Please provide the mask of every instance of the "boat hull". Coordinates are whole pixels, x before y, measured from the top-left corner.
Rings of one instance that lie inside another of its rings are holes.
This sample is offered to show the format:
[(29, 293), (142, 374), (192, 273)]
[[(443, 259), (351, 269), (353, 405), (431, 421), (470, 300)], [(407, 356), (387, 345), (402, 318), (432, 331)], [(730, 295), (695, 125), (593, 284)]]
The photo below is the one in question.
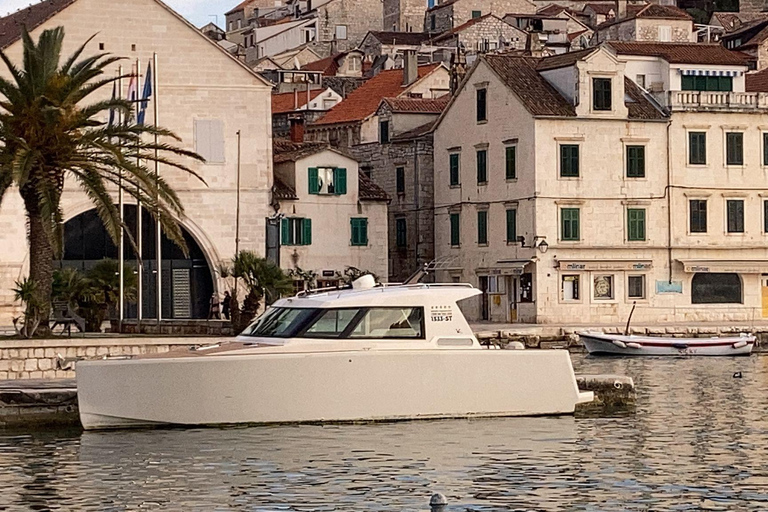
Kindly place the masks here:
[(78, 364), (77, 373), (80, 417), (85, 430), (166, 425), (211, 425), (252, 423), (378, 421), (476, 416), (510, 416), (572, 414), (576, 404), (592, 400), (592, 393), (579, 392), (568, 353), (564, 351), (416, 350), (282, 354), (88, 361)]
[(724, 338), (674, 338), (610, 335), (599, 333), (579, 333), (580, 339), (589, 353), (599, 355), (660, 356), (727, 356), (750, 355), (755, 343), (755, 336), (743, 336)]

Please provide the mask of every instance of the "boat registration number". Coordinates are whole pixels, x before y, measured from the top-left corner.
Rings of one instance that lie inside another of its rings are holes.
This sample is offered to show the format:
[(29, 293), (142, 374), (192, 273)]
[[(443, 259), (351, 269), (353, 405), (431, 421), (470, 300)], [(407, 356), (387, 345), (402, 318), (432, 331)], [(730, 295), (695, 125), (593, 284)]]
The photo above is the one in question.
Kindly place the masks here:
[(431, 306), (431, 322), (448, 322), (452, 321), (452, 311), (451, 306)]

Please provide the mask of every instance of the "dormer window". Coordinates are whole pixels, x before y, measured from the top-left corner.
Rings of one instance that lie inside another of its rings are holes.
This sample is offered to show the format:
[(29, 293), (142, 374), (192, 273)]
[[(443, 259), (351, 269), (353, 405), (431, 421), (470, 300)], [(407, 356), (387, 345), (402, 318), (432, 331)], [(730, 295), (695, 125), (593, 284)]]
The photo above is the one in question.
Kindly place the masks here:
[(317, 168), (309, 168), (309, 174), (308, 178), (309, 186), (309, 194), (328, 195), (342, 195), (347, 193), (347, 182), (346, 169), (340, 168), (321, 167)]
[(361, 67), (361, 63), (359, 58), (355, 57), (349, 57), (348, 60), (349, 61), (348, 66), (348, 70), (352, 72), (359, 71), (360, 71)]
[(608, 111), (612, 110), (612, 102), (611, 79), (607, 78), (592, 78), (593, 88), (593, 110), (598, 111)]

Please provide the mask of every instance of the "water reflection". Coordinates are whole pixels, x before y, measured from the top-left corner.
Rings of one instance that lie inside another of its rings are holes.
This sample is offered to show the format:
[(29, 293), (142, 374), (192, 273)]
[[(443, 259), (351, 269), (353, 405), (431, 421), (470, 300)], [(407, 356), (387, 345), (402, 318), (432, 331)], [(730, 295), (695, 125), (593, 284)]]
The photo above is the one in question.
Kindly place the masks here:
[[(446, 494), (453, 510), (768, 510), (768, 424), (765, 410), (768, 381), (768, 357), (730, 359), (595, 359), (576, 356), (573, 361), (581, 373), (619, 373), (633, 376), (640, 390), (635, 414), (593, 418), (522, 418), (331, 426), (295, 426), (114, 432), (73, 434), (64, 432), (18, 436), (0, 435), (0, 510), (234, 510), (238, 511), (373, 510), (425, 510), (430, 493), (437, 490)], [(733, 379), (732, 374), (741, 370), (744, 379)]]

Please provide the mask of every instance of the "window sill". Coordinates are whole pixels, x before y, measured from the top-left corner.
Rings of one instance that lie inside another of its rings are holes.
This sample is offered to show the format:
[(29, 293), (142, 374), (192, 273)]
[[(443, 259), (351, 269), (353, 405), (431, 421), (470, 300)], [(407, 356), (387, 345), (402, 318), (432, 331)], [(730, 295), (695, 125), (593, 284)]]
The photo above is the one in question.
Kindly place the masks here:
[(516, 183), (518, 180), (518, 178), (514, 177), (516, 178), (506, 178), (506, 182), (509, 183)]
[(635, 302), (639, 304), (645, 304), (649, 303), (649, 301), (647, 297), (639, 298), (627, 297), (625, 301), (630, 303)]
[(732, 237), (744, 237), (746, 236), (746, 232), (725, 232), (725, 236)]
[(593, 298), (592, 301), (593, 304), (599, 304), (597, 305), (606, 304), (604, 305), (618, 304), (619, 302), (618, 300), (614, 298), (608, 299), (603, 299)]
[(520, 245), (520, 242), (516, 240), (506, 240), (505, 242), (507, 246), (518, 246), (523, 247)]
[(562, 239), (557, 241), (560, 243), (562, 243), (568, 245), (576, 245), (581, 243), (583, 241), (581, 240), (564, 240)]
[(744, 170), (746, 169), (746, 165), (742, 164), (725, 164), (725, 168), (728, 170)]
[(365, 244), (351, 244), (351, 247), (365, 248), (369, 246), (368, 245), (367, 243)]
[(484, 182), (479, 182), (478, 181), (477, 186), (487, 186), (488, 184), (488, 182), (486, 181)]
[(488, 120), (486, 119), (484, 120), (479, 120), (477, 121), (477, 125), (483, 125), (488, 123)]
[(572, 300), (560, 299), (559, 303), (561, 304), (568, 305), (579, 305), (583, 304), (583, 300)]
[(490, 245), (487, 242), (485, 243), (478, 243), (477, 246), (480, 247), (487, 247)]
[(581, 180), (581, 177), (579, 176), (567, 176), (559, 175), (558, 178), (559, 180), (570, 181), (576, 181)]
[(624, 178), (625, 180), (636, 181), (648, 181), (647, 176), (643, 175), (645, 176), (625, 176)]
[(461, 188), (461, 184), (453, 184), (448, 186), (450, 187), (448, 188), (453, 189), (459, 189)]
[(461, 247), (460, 243), (459, 245), (451, 245), (450, 247), (453, 249), (457, 249)]
[(626, 240), (626, 243), (634, 245), (639, 245), (648, 244), (649, 242), (649, 240), (645, 239), (643, 240)]
[(690, 168), (703, 169), (709, 168), (709, 164), (706, 163), (702, 164), (687, 163), (686, 166), (686, 167)]

